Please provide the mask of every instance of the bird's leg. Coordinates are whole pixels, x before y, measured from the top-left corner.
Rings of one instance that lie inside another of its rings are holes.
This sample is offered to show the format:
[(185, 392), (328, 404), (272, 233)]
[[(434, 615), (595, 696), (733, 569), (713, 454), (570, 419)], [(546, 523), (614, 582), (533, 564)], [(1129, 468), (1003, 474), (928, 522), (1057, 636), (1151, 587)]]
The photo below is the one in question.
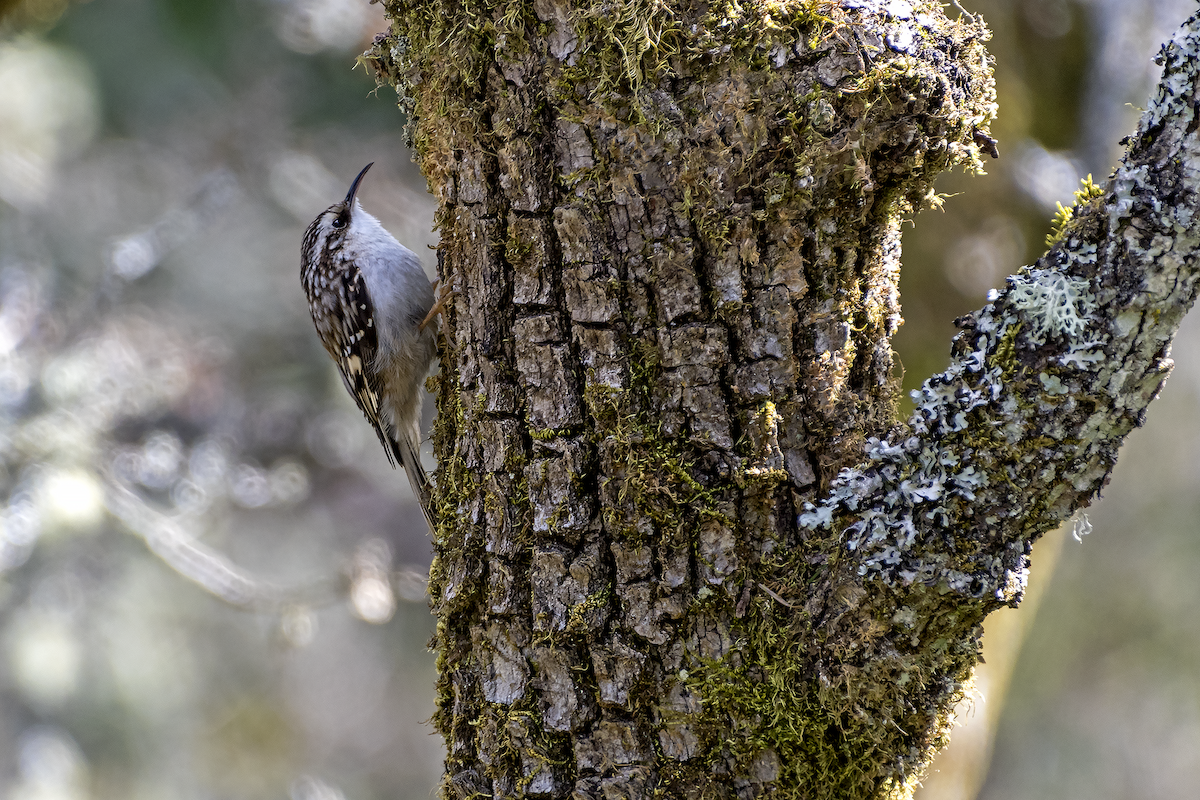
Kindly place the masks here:
[[(423, 331), (428, 324), (439, 314), (444, 316), (445, 310), (445, 303), (452, 297), (459, 293), (448, 285), (443, 285), (438, 291), (436, 300), (429, 312), (419, 325), (418, 330)], [(435, 280), (432, 284), (436, 285), (439, 281)]]

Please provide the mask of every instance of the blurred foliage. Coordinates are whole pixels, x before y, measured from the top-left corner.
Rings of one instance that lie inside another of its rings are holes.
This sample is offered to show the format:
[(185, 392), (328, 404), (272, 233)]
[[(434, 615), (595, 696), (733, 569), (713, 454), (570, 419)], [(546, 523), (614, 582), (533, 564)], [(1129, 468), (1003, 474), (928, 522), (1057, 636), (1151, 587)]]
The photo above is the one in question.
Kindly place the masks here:
[(69, 0), (0, 0), (0, 29), (15, 30), (42, 29), (49, 27), (58, 21), (66, 10)]
[(432, 712), (433, 659), (423, 648), (433, 626), (423, 598), (428, 549), (421, 514), (365, 427), (315, 338), (298, 281), (299, 239), (307, 221), (345, 192), (345, 183), (367, 160), (377, 162), (363, 202), (413, 246), (431, 243), (432, 206), (400, 140), (401, 115), (353, 61), (385, 22), (377, 8), (349, 0), (111, 0), (50, 8), (26, 2), (6, 18), (10, 32), (0, 43), (0, 321), (0, 797), (29, 799), (219, 797), (304, 799), (427, 797), (440, 772), (440, 745), (423, 724)]
[[(365, 0), (8, 0), (0, 6), (0, 428), (0, 797), (53, 799), (209, 797), (314, 800), (427, 797), (440, 775), (440, 744), (422, 723), (432, 713), (432, 659), (423, 648), (431, 627), (420, 577), (429, 557), (421, 516), (352, 405), (315, 338), (298, 282), (298, 244), (304, 227), (367, 161), (376, 161), (362, 201), (432, 266), (431, 203), (401, 141), (402, 120), (388, 92), (351, 65), (384, 20)], [(1194, 409), (1200, 370), (1194, 325), (1177, 348), (1178, 373), (1127, 451), (1084, 547), (1069, 547), (1017, 671), (984, 798), (1177, 797), (1200, 781), (1200, 641), (1196, 518), (1200, 471)], [(904, 325), (897, 339), (910, 389), (945, 364), (954, 317), (979, 306), (1008, 273), (1037, 257), (1058, 201), (1068, 203), (1083, 174), (1105, 177), (1153, 77), (1150, 55), (1194, 4), (1183, 0), (991, 0), (980, 9), (995, 32), (1000, 154), (985, 178), (945, 177), (946, 210), (921, 213), (905, 235)]]

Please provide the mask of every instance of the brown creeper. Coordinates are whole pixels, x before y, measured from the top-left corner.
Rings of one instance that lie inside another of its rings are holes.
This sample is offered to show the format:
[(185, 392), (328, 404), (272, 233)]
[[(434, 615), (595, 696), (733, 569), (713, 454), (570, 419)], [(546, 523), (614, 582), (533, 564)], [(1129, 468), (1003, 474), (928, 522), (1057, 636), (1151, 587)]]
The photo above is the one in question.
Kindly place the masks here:
[(303, 239), (301, 277), (315, 325), (324, 347), (336, 363), (346, 387), (378, 435), (391, 465), (402, 464), (431, 529), (435, 529), (429, 503), (428, 480), (419, 460), (421, 388), (436, 349), (436, 326), (423, 326), (434, 305), (434, 292), (415, 254), (400, 244), (355, 198), (361, 182), (372, 163), (356, 176), (345, 198), (327, 209), (310, 224)]

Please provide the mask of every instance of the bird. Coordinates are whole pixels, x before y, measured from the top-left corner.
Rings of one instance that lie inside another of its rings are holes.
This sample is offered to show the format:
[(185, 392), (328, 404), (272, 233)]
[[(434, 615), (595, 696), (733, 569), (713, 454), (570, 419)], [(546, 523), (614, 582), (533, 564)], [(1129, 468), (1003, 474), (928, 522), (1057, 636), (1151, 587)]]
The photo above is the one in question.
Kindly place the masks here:
[(301, 278), (315, 327), (323, 346), (337, 366), (346, 388), (376, 433), (393, 468), (399, 463), (404, 469), (432, 533), (437, 528), (430, 504), (429, 480), (419, 460), (422, 385), (437, 350), (437, 327), (428, 325), (440, 305), (415, 253), (398, 242), (357, 200), (358, 189), (374, 161), (359, 171), (344, 199), (327, 208), (307, 227), (302, 246)]

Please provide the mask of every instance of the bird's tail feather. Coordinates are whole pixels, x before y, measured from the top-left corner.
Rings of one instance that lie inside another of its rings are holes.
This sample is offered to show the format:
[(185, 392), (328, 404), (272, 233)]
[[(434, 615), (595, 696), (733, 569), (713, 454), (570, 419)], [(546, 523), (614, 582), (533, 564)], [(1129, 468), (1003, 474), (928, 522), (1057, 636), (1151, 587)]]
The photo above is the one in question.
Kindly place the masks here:
[(431, 533), (436, 533), (436, 527), (432, 512), (428, 478), (420, 462), (419, 450), (414, 442), (406, 437), (401, 440), (392, 443), (396, 458), (404, 468), (414, 495), (418, 501)]

